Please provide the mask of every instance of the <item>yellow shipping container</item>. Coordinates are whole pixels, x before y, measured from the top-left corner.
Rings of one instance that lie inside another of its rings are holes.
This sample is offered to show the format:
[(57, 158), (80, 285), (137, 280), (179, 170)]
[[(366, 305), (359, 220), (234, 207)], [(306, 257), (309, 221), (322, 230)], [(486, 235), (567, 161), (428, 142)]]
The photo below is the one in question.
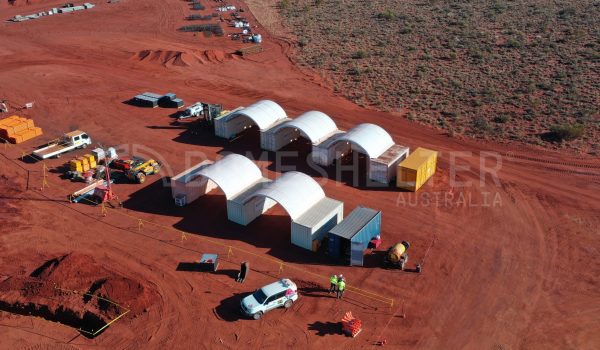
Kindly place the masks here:
[(96, 168), (97, 164), (94, 155), (90, 154), (85, 154), (83, 157), (87, 159), (89, 163), (89, 165), (91, 169)]
[(83, 169), (81, 161), (78, 159), (71, 159), (69, 163), (69, 170), (72, 171), (83, 172)]
[(437, 156), (437, 152), (435, 151), (419, 147), (414, 151), (403, 161), (398, 166), (396, 183), (397, 187), (415, 192), (436, 172)]

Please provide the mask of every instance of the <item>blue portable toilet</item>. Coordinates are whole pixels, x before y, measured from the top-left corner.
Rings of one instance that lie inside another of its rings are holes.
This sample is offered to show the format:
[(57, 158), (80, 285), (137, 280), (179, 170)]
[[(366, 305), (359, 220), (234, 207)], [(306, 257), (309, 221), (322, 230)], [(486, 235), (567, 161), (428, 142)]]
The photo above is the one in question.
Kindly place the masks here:
[(381, 212), (373, 209), (359, 206), (352, 211), (345, 219), (329, 231), (328, 238), (328, 252), (331, 257), (336, 259), (340, 259), (345, 263), (351, 266), (363, 266), (364, 251), (367, 247), (370, 241), (381, 233)]

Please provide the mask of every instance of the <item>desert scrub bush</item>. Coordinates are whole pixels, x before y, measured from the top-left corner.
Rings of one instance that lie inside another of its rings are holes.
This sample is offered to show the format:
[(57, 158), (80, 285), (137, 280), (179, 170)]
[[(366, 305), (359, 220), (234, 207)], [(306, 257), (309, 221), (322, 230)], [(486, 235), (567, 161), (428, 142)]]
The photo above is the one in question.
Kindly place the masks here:
[(377, 18), (387, 20), (392, 20), (396, 19), (396, 14), (390, 10), (387, 10), (383, 12), (377, 14)]
[(523, 42), (520, 40), (516, 38), (509, 38), (506, 42), (504, 46), (508, 48), (520, 48), (523, 46)]
[(482, 131), (489, 131), (491, 128), (487, 120), (483, 117), (477, 117), (473, 119), (473, 126), (475, 130)]
[(281, 0), (279, 3), (279, 7), (282, 9), (288, 9), (290, 6), (290, 1), (288, 0)]
[(305, 47), (309, 42), (307, 38), (303, 37), (299, 39), (298, 44), (301, 47)]
[(577, 124), (570, 124), (564, 123), (566, 124), (553, 125), (550, 129), (550, 136), (554, 139), (560, 141), (564, 141), (562, 140), (569, 141), (574, 140), (583, 136), (585, 130), (583, 124), (575, 123)]
[(501, 115), (494, 117), (493, 121), (496, 123), (498, 123), (502, 124), (506, 123), (510, 120), (510, 116), (506, 115)]
[(576, 15), (576, 12), (574, 8), (570, 7), (562, 9), (559, 12), (558, 10), (557, 16), (559, 20), (567, 20)]
[(348, 74), (352, 76), (359, 76), (361, 74), (361, 70), (357, 67), (353, 67), (349, 69), (348, 70)]
[(360, 50), (355, 52), (350, 56), (354, 59), (363, 59), (369, 56), (367, 52), (363, 50)]

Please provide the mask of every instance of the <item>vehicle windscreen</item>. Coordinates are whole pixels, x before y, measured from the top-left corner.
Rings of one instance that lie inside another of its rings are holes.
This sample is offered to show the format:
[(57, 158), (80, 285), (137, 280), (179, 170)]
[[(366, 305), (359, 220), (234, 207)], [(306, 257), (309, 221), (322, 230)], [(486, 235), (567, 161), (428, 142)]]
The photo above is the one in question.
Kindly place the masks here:
[(258, 289), (253, 295), (255, 299), (256, 299), (259, 304), (263, 304), (264, 302), (267, 298), (266, 294), (261, 290), (263, 289)]

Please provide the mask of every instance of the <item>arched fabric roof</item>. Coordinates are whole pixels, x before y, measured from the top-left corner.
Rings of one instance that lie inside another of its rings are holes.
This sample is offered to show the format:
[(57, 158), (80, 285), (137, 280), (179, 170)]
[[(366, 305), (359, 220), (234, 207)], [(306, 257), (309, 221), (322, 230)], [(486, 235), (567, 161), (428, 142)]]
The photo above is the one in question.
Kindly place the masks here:
[(300, 130), (303, 136), (309, 139), (313, 143), (318, 142), (337, 130), (338, 130), (334, 121), (326, 114), (318, 111), (308, 111), (294, 119), (276, 126), (276, 131), (283, 128), (296, 128)]
[(261, 172), (257, 165), (247, 158), (241, 155), (235, 154), (230, 154), (199, 171), (198, 174), (210, 179), (218, 185), (224, 193), (228, 200), (255, 183), (262, 178)]
[(358, 125), (339, 137), (334, 139), (328, 146), (330, 146), (336, 142), (345, 141), (351, 142), (360, 148), (366, 154), (371, 158), (377, 158), (387, 150), (394, 145), (394, 142), (389, 134), (382, 128), (377, 125), (368, 123), (364, 123)]
[(247, 117), (256, 123), (260, 130), (264, 130), (272, 125), (276, 122), (287, 118), (285, 111), (276, 103), (270, 100), (261, 100), (228, 116), (228, 120), (240, 115), (242, 115)]
[(274, 181), (267, 184), (262, 188), (254, 193), (252, 197), (259, 196), (267, 197), (279, 203), (287, 212), (293, 221), (299, 217), (318, 202), (325, 197), (325, 193), (321, 187), (312, 177), (300, 172), (293, 171), (285, 173), (280, 177)]

